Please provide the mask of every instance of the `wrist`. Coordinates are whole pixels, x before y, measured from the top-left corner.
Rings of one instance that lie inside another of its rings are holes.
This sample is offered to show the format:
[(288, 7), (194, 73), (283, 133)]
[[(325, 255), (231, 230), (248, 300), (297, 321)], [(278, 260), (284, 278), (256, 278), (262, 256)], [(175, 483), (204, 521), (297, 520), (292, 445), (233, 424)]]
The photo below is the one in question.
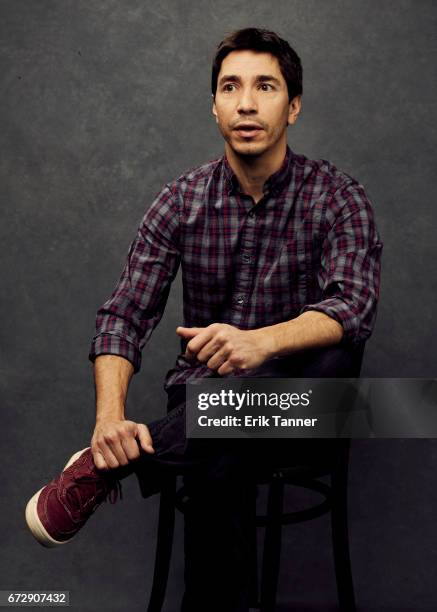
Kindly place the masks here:
[(264, 362), (277, 356), (277, 344), (275, 335), (272, 331), (272, 327), (270, 326), (264, 328), (260, 328), (254, 331), (258, 334), (260, 350), (264, 357)]
[(125, 420), (124, 407), (111, 408), (99, 406), (97, 406), (96, 411), (96, 424), (109, 421), (118, 421)]

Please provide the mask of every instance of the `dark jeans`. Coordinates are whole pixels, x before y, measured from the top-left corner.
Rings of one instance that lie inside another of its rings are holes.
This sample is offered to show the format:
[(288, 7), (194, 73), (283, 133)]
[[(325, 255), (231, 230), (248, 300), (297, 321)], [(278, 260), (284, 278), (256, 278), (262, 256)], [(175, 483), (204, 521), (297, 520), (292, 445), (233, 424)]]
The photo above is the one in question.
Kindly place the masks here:
[[(159, 491), (164, 478), (172, 471), (182, 474), (188, 499), (185, 511), (185, 590), (181, 612), (247, 612), (249, 608), (250, 539), (256, 507), (256, 479), (261, 470), (276, 465), (327, 465), (335, 455), (337, 441), (333, 439), (277, 439), (207, 440), (185, 438), (185, 386), (181, 385), (168, 390), (168, 411), (166, 416), (148, 425), (154, 443), (155, 455), (142, 455), (135, 469), (144, 498)], [(268, 361), (250, 375), (283, 378), (315, 377), (353, 377), (359, 375), (363, 347), (338, 346), (302, 352), (286, 358)]]

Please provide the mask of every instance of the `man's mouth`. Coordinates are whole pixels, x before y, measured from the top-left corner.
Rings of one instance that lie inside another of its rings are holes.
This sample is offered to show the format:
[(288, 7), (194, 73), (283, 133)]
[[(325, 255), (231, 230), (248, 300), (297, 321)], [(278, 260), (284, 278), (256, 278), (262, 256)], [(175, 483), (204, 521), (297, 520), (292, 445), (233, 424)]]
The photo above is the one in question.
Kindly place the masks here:
[(255, 136), (264, 130), (260, 125), (256, 124), (248, 123), (239, 123), (233, 130), (240, 136), (246, 138)]

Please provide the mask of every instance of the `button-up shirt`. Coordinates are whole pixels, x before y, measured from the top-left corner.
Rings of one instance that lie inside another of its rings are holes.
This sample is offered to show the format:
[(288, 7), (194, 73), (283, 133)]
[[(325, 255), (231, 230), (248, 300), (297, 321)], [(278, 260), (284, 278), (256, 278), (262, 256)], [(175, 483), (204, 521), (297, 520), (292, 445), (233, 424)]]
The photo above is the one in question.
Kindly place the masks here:
[[(344, 329), (342, 342), (358, 342), (368, 338), (374, 326), (380, 281), (380, 261), (382, 246), (375, 224), (373, 210), (362, 185), (325, 160), (315, 161), (294, 153), (287, 145), (285, 158), (280, 168), (264, 182), (262, 199), (256, 203), (251, 196), (243, 193), (226, 155), (190, 170), (163, 187), (145, 213), (128, 253), (123, 272), (112, 295), (97, 311), (96, 328), (89, 355), (90, 361), (100, 354), (114, 354), (126, 358), (133, 364), (135, 373), (140, 370), (142, 350), (162, 316), (172, 282), (181, 265), (183, 288), (183, 326), (205, 327), (212, 323), (226, 323), (243, 330), (259, 328), (290, 320), (307, 310), (319, 311), (338, 321)], [(181, 349), (174, 366), (167, 374), (164, 387), (184, 383), (193, 378), (218, 375), (204, 364), (184, 358), (186, 340), (181, 340)], [(229, 376), (244, 375), (239, 369)]]

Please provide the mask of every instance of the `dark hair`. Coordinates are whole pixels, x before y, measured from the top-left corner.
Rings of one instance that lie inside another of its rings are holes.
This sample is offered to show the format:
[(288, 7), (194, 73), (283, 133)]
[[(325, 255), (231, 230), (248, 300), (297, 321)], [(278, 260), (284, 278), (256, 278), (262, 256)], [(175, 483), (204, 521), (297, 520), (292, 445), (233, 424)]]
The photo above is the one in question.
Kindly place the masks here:
[(275, 56), (278, 60), (281, 72), (287, 84), (289, 102), (297, 95), (302, 94), (302, 67), (300, 59), (296, 52), (292, 49), (288, 42), (281, 38), (275, 33), (266, 29), (252, 28), (246, 28), (234, 32), (229, 35), (218, 45), (215, 56), (213, 60), (211, 86), (213, 96), (215, 97), (217, 88), (217, 82), (222, 62), (227, 55), (233, 51), (238, 50), (251, 50), (261, 52), (268, 52)]

